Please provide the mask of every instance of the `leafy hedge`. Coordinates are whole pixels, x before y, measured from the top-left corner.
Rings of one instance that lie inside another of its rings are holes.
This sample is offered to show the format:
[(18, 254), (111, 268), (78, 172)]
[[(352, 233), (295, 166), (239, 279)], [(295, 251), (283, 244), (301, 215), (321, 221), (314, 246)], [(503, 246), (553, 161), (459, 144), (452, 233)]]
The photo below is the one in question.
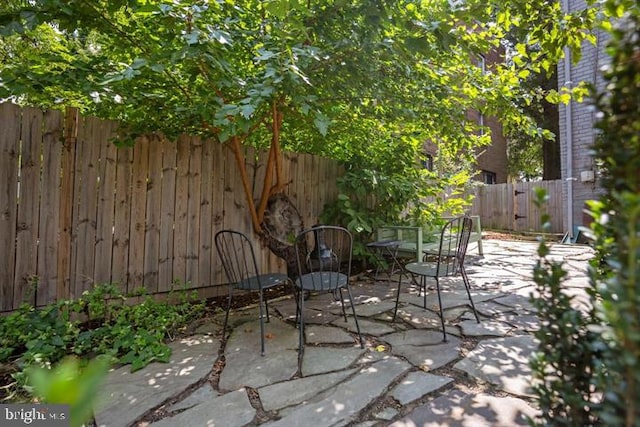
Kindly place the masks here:
[(100, 355), (107, 358), (113, 363), (130, 364), (133, 371), (139, 369), (154, 361), (166, 362), (170, 359), (171, 352), (165, 341), (203, 312), (204, 304), (196, 302), (193, 296), (182, 294), (177, 304), (156, 301), (150, 296), (138, 296), (144, 300), (137, 304), (129, 304), (127, 298), (113, 284), (98, 285), (75, 300), (63, 300), (40, 309), (25, 304), (8, 316), (0, 317), (0, 363), (14, 363), (18, 369), (13, 375), (19, 385), (24, 385), (26, 368), (37, 366), (51, 366), (68, 355), (90, 358)]

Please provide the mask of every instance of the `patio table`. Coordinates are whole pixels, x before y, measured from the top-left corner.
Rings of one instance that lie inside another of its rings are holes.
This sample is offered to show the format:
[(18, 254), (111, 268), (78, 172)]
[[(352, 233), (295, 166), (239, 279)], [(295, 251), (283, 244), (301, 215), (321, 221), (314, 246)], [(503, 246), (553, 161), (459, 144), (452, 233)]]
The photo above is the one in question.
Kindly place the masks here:
[[(398, 250), (402, 242), (401, 240), (382, 240), (376, 241), (367, 244), (367, 247), (371, 248), (379, 258), (388, 259), (391, 261), (390, 269), (387, 272), (389, 282), (392, 276), (396, 271), (403, 271), (403, 268), (398, 259)], [(377, 277), (380, 271), (381, 267), (380, 263), (378, 263), (374, 277)]]

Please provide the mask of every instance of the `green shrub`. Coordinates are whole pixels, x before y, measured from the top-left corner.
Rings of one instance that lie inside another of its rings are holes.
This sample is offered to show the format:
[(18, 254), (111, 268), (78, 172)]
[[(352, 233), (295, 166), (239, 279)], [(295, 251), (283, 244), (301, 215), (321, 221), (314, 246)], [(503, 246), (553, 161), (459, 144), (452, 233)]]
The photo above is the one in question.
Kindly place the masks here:
[(589, 231), (596, 253), (589, 270), (592, 311), (587, 316), (579, 315), (570, 306), (571, 299), (563, 293), (561, 281), (564, 276), (561, 265), (545, 261), (546, 249), (541, 245), (541, 260), (536, 267), (535, 276), (541, 296), (535, 303), (542, 321), (542, 329), (537, 335), (540, 340), (540, 352), (532, 364), (534, 376), (540, 382), (535, 388), (542, 412), (543, 425), (575, 425), (640, 426), (640, 172), (640, 39), (640, 4), (624, 0), (607, 0), (604, 4), (605, 11), (614, 18), (608, 50), (612, 57), (610, 66), (605, 74), (607, 88), (596, 100), (601, 116), (597, 126), (602, 132), (594, 146), (594, 155), (602, 166), (601, 183), (605, 193), (599, 200), (588, 203), (593, 220)]
[(76, 300), (58, 302), (39, 309), (24, 305), (10, 315), (0, 318), (0, 363), (14, 362), (17, 368), (14, 378), (18, 387), (25, 384), (25, 370), (30, 367), (49, 367), (69, 355), (90, 358), (102, 354), (115, 363), (130, 364), (133, 371), (141, 368), (153, 361), (167, 362), (171, 354), (170, 349), (165, 342), (191, 321), (203, 314), (204, 304), (195, 302), (195, 296), (180, 292), (178, 303), (158, 302), (148, 295), (139, 304), (130, 304), (125, 296), (113, 284), (96, 285)]

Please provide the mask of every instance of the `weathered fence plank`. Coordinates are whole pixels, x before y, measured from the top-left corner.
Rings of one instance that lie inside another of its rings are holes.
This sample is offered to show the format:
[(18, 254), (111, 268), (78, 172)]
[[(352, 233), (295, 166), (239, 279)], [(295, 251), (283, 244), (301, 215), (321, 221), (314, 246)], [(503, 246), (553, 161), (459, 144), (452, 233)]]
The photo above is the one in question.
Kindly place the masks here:
[(190, 138), (182, 135), (177, 142), (177, 167), (175, 224), (174, 235), (174, 248), (173, 279), (186, 282), (186, 262), (188, 254), (187, 249), (187, 232), (188, 210), (189, 184), (189, 168), (190, 146)]
[(121, 291), (126, 292), (127, 290), (129, 278), (129, 260), (131, 211), (132, 171), (133, 151), (135, 150), (131, 147), (122, 147), (117, 149), (116, 166), (116, 189), (115, 196), (116, 198), (114, 226), (112, 270), (111, 274), (113, 283), (117, 284)]
[(18, 197), (15, 270), (13, 300), (13, 305), (17, 306), (24, 302), (31, 304), (35, 303), (35, 298), (37, 279), (35, 267), (37, 263), (38, 218), (38, 208), (40, 192), (40, 166), (42, 135), (42, 113), (39, 109), (23, 108), (21, 132), (20, 169)]
[(129, 267), (128, 270), (128, 291), (131, 292), (144, 286), (144, 268), (146, 212), (147, 183), (149, 160), (150, 142), (148, 137), (141, 137), (136, 143), (133, 151), (132, 174), (132, 187), (130, 233)]
[(193, 137), (190, 141), (190, 149), (189, 180), (189, 190), (187, 202), (188, 206), (187, 233), (187, 237), (186, 282), (190, 282), (190, 287), (199, 282), (199, 240), (201, 189), (201, 172), (202, 140), (198, 137)]
[(0, 119), (3, 124), (3, 129), (0, 133), (0, 179), (2, 183), (0, 190), (0, 235), (5, 244), (0, 244), (0, 257), (3, 261), (4, 267), (0, 269), (0, 310), (9, 310), (14, 308), (14, 296), (15, 248), (13, 243), (16, 237), (17, 197), (19, 161), (19, 149), (21, 118), (21, 109), (10, 104), (0, 104)]
[(177, 151), (176, 143), (162, 138), (161, 145), (163, 154), (162, 165), (162, 197), (160, 215), (159, 251), (158, 280), (158, 291), (168, 291), (173, 280), (174, 233), (173, 229), (175, 222), (176, 172), (176, 159)]
[(160, 231), (162, 192), (162, 159), (163, 155), (161, 139), (157, 135), (152, 135), (148, 140), (149, 148), (148, 179), (146, 185), (146, 214), (145, 227), (144, 260), (143, 285), (146, 290), (151, 293), (156, 293), (158, 290)]
[(36, 305), (43, 305), (55, 301), (57, 295), (58, 267), (58, 230), (60, 206), (60, 185), (62, 166), (62, 141), (63, 119), (61, 112), (52, 110), (45, 113), (44, 120), (42, 159), (42, 176), (39, 221), (38, 263), (37, 274), (39, 281), (36, 301)]
[(74, 193), (75, 185), (75, 162), (77, 142), (78, 123), (80, 119), (77, 109), (69, 108), (65, 111), (64, 124), (64, 139), (61, 162), (62, 176), (60, 184), (59, 237), (58, 256), (57, 261), (58, 283), (56, 295), (58, 299), (71, 297), (71, 264), (72, 258), (73, 208), (75, 197)]
[(116, 201), (115, 197), (116, 185), (116, 148), (111, 139), (115, 131), (115, 124), (111, 122), (102, 122), (96, 137), (96, 144), (99, 144), (99, 156), (98, 175), (99, 179), (97, 216), (96, 221), (96, 235), (94, 269), (94, 282), (99, 283), (111, 283), (111, 276), (113, 256), (113, 247)]
[(204, 141), (202, 145), (201, 164), (201, 180), (200, 203), (200, 219), (199, 234), (198, 238), (199, 242), (198, 268), (199, 276), (199, 283), (210, 285), (212, 282), (212, 266), (215, 254), (212, 247), (213, 243), (212, 238), (212, 190), (214, 141)]

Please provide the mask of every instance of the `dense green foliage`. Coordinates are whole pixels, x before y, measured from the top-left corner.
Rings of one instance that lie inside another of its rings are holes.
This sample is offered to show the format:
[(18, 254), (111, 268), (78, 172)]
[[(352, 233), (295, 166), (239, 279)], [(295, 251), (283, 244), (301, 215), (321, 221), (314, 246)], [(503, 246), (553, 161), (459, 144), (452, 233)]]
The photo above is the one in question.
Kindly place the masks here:
[(187, 323), (200, 315), (203, 310), (203, 304), (194, 302), (191, 297), (181, 294), (179, 304), (159, 302), (148, 296), (136, 304), (127, 303), (127, 299), (114, 285), (99, 285), (76, 300), (62, 300), (41, 309), (36, 309), (26, 304), (7, 316), (0, 317), (0, 363), (14, 362), (19, 370), (13, 375), (19, 385), (25, 384), (25, 370), (32, 366), (49, 366), (69, 355), (88, 357), (102, 355), (112, 362), (131, 365), (132, 370), (140, 369), (153, 361), (168, 361), (171, 353), (165, 341), (181, 330)]
[(605, 5), (617, 18), (610, 32), (612, 39), (607, 48), (613, 60), (605, 73), (608, 88), (598, 97), (597, 104), (602, 116), (597, 126), (603, 132), (595, 145), (595, 155), (602, 163), (604, 171), (602, 182), (606, 194), (600, 201), (591, 205), (595, 220), (592, 226), (597, 253), (592, 276), (598, 296), (597, 305), (606, 363), (598, 371), (598, 384), (604, 395), (602, 406), (599, 410), (601, 420), (607, 425), (640, 426), (640, 172), (640, 77), (640, 6), (637, 2), (621, 0), (608, 0)]
[[(535, 336), (539, 343), (538, 350), (530, 363), (534, 379), (532, 386), (542, 412), (537, 425), (570, 426), (592, 426), (597, 418), (593, 413), (591, 406), (596, 394), (592, 386), (594, 372), (599, 360), (597, 348), (597, 333), (590, 328), (596, 322), (593, 310), (580, 309), (575, 297), (567, 292), (564, 285), (567, 275), (562, 263), (549, 258), (550, 249), (546, 241), (541, 241), (538, 250), (539, 258), (534, 269), (534, 280), (536, 284), (536, 295), (530, 299), (541, 322), (540, 329), (535, 332)], [(543, 209), (547, 196), (543, 190), (537, 190), (535, 202)], [(545, 212), (541, 219), (543, 227), (549, 228), (551, 219)]]
[[(382, 198), (374, 203), (393, 205), (393, 215), (406, 207), (408, 199), (415, 207), (424, 206), (423, 196), (437, 193), (442, 187), (451, 191), (472, 174), (476, 149), (490, 142), (489, 129), (484, 129), (467, 113), (473, 110), (498, 117), (507, 132), (513, 129), (535, 136), (542, 131), (518, 106), (539, 98), (520, 83), (531, 75), (552, 69), (567, 45), (578, 58), (581, 44), (593, 38), (588, 30), (597, 17), (592, 9), (564, 15), (557, 2), (521, 0), (467, 1), (332, 0), (326, 1), (287, 0), (166, 1), (150, 0), (8, 0), (0, 8), (0, 98), (49, 107), (73, 105), (92, 115), (123, 121), (122, 142), (143, 132), (161, 132), (172, 137), (182, 132), (206, 135), (222, 143), (236, 135), (245, 144), (264, 147), (280, 140), (284, 149), (328, 156), (344, 161), (351, 175), (343, 180), (342, 194), (352, 199), (349, 207), (343, 198), (332, 210), (335, 218), (343, 217), (353, 230), (370, 228), (388, 217), (383, 210), (361, 204), (352, 183)], [(413, 170), (422, 160), (425, 141), (437, 146), (436, 171), (438, 178)], [(484, 72), (477, 64), (478, 58), (491, 52), (505, 52), (505, 35), (510, 33), (509, 62), (490, 64)], [(431, 203), (432, 210), (446, 210)]]
[[(637, 2), (621, 0), (607, 0), (603, 8), (614, 18), (603, 26), (612, 36), (607, 47), (612, 62), (605, 73), (606, 89), (596, 97), (600, 113), (597, 127), (602, 131), (594, 146), (595, 157), (602, 165), (604, 196), (589, 205), (593, 219), (590, 232), (597, 253), (590, 267), (590, 292), (592, 309), (587, 313), (578, 312), (561, 284), (564, 274), (561, 265), (541, 259), (534, 274), (542, 297), (535, 302), (541, 316), (543, 328), (537, 335), (540, 340), (540, 351), (532, 367), (539, 382), (536, 388), (542, 411), (541, 425), (577, 425), (640, 426), (640, 173), (640, 36), (640, 7)], [(547, 253), (541, 245), (541, 257)]]

